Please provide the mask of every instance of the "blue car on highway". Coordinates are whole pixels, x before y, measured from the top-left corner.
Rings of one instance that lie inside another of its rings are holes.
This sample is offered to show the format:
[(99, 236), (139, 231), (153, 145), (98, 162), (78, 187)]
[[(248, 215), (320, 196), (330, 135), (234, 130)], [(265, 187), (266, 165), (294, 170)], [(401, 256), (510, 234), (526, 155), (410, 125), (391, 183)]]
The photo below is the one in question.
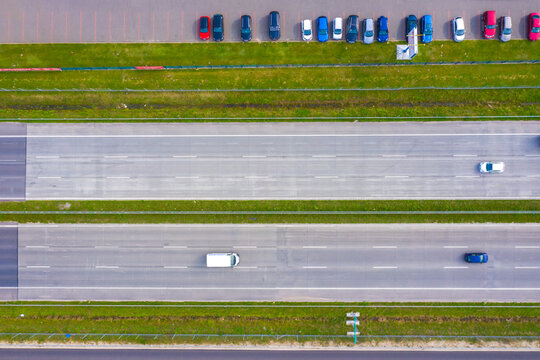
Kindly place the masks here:
[(465, 261), (469, 263), (487, 263), (488, 261), (488, 255), (485, 253), (466, 253), (464, 259), (465, 257)]
[(431, 43), (432, 39), (433, 31), (432, 16), (430, 15), (426, 15), (421, 18), (421, 25), (422, 43)]
[(378, 34), (377, 41), (383, 43), (388, 41), (388, 18), (384, 16), (380, 16), (377, 21)]
[(328, 21), (327, 17), (323, 16), (317, 18), (317, 33), (318, 41), (321, 42), (325, 42), (327, 41), (329, 37), (328, 32)]

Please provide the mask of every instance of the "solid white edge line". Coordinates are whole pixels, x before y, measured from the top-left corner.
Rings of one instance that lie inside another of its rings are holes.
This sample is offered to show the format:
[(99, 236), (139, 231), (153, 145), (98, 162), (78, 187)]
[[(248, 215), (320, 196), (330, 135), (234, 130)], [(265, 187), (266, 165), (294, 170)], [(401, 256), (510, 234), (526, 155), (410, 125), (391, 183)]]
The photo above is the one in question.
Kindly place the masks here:
[(325, 249), (328, 247), (326, 246), (302, 246), (302, 248), (307, 249)]
[(304, 266), (301, 268), (308, 269), (327, 269), (327, 266)]
[(49, 246), (43, 245), (26, 245), (25, 248), (49, 248)]
[(423, 287), (384, 287), (380, 288), (374, 287), (302, 287), (213, 287), (209, 288), (201, 287), (82, 287), (78, 286), (70, 287), (60, 286), (56, 287), (38, 286), (23, 286), (15, 288), (21, 290), (56, 290), (60, 289), (69, 290), (268, 290), (272, 291), (279, 290), (334, 290), (349, 291), (369, 290), (412, 291), (432, 290), (447, 291), (529, 291), (540, 291), (540, 287), (534, 288), (484, 288), (480, 287), (462, 288), (447, 288), (435, 287), (431, 288)]
[(197, 158), (197, 155), (173, 155), (173, 158)]
[(57, 159), (60, 157), (58, 156), (35, 156), (36, 159)]
[(372, 248), (377, 249), (394, 249), (398, 247), (396, 246), (372, 246)]
[(235, 268), (240, 269), (255, 269), (258, 267), (256, 266), (235, 266)]
[(116, 155), (105, 155), (102, 157), (106, 158), (113, 159), (119, 158), (117, 159), (124, 158), (128, 158), (128, 156)]
[(175, 176), (176, 179), (199, 179), (199, 176)]
[(396, 157), (406, 157), (408, 156), (403, 154), (388, 155), (384, 155), (384, 154), (380, 156), (385, 157), (389, 157), (387, 158)]
[(249, 246), (245, 245), (247, 246), (233, 246), (234, 249), (254, 249), (258, 247), (256, 246)]
[(468, 246), (456, 245), (454, 246), (445, 246), (442, 248), (451, 249), (466, 248), (468, 248)]
[(516, 266), (513, 268), (518, 269), (540, 269), (540, 266)]
[(26, 268), (37, 268), (35, 269), (41, 268), (45, 269), (46, 268), (50, 268), (50, 266), (42, 265), (27, 265)]
[(184, 249), (188, 247), (186, 246), (182, 246), (170, 245), (166, 245), (162, 247), (164, 248), (179, 249)]
[(268, 156), (264, 155), (242, 155), (242, 158), (265, 158)]
[(515, 248), (518, 249), (539, 249), (540, 247), (540, 246), (530, 245), (532, 246), (526, 245), (516, 245)]
[(109, 179), (130, 179), (130, 177), (122, 176), (109, 176), (105, 178)]
[(248, 179), (265, 179), (270, 177), (268, 176), (246, 176), (243, 178)]
[(454, 154), (453, 157), (477, 157), (477, 155), (471, 154)]
[(374, 266), (371, 268), (376, 269), (396, 269), (399, 267), (395, 266)]
[(41, 179), (61, 179), (61, 177), (56, 177), (50, 176), (52, 177), (43, 176), (39, 176), (36, 178)]
[(444, 269), (468, 269), (468, 266), (444, 266)]
[(100, 265), (96, 265), (95, 268), (98, 269), (117, 269), (120, 267), (118, 266), (112, 266)]
[(185, 266), (163, 266), (164, 269), (186, 269), (189, 267)]
[(454, 177), (459, 178), (478, 178), (481, 176), (477, 175), (457, 175)]
[(340, 177), (336, 176), (314, 176), (314, 178), (319, 179), (336, 179)]
[(385, 178), (408, 178), (409, 176), (400, 175), (397, 175), (393, 176), (385, 176)]
[(336, 155), (312, 155), (312, 158), (336, 158)]

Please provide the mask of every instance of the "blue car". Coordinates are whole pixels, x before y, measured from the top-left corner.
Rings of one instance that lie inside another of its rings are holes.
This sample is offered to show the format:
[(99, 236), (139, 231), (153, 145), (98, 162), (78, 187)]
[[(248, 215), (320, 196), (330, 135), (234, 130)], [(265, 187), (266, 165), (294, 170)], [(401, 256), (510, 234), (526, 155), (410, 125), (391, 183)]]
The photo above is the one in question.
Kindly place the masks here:
[(464, 259), (465, 257), (465, 261), (469, 263), (487, 263), (488, 261), (488, 255), (485, 253), (466, 253)]
[(382, 43), (388, 41), (388, 18), (384, 16), (380, 16), (377, 21), (378, 35), (377, 40)]
[(327, 17), (323, 16), (317, 18), (317, 33), (318, 41), (321, 42), (325, 42), (327, 41), (329, 37), (328, 32), (328, 21)]
[(432, 20), (432, 16), (430, 15), (426, 15), (421, 18), (421, 25), (422, 43), (429, 43), (432, 41), (433, 29)]

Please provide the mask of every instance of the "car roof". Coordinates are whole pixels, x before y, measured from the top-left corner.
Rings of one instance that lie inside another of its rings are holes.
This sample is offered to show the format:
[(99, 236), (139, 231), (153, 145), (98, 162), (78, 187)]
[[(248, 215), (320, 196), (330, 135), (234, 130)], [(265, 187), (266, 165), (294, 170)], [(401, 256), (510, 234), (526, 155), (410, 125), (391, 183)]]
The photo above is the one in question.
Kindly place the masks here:
[(496, 15), (495, 11), (486, 11), (487, 15), (488, 21), (494, 23), (496, 22)]

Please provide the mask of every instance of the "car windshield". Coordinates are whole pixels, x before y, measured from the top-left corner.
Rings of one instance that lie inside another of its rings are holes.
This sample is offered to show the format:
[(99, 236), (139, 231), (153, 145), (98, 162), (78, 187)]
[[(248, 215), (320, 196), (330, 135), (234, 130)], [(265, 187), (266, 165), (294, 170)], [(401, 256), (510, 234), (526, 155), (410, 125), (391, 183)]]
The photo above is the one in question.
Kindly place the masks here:
[(275, 26), (271, 26), (270, 29), (270, 31), (278, 31), (279, 29), (279, 27)]
[(387, 31), (385, 30), (380, 30), (379, 33), (379, 35), (386, 36), (387, 35)]
[(503, 30), (503, 34), (506, 35), (510, 35), (511, 33), (511, 29), (507, 28)]
[(535, 27), (530, 30), (534, 33), (539, 33), (540, 31), (540, 27)]
[(349, 31), (350, 34), (356, 34), (357, 33), (357, 29), (355, 28), (351, 28)]
[(214, 32), (220, 33), (222, 30), (222, 28), (220, 27), (215, 27), (214, 30)]
[(493, 170), (493, 164), (489, 163), (487, 164), (486, 165), (486, 169), (489, 171)]
[(494, 24), (492, 25), (487, 25), (487, 29), (495, 29), (496, 27), (496, 25)]
[(328, 33), (327, 29), (320, 29), (319, 32), (321, 35), (327, 35)]
[(373, 31), (367, 31), (365, 35), (367, 36), (365, 37), (372, 37), (373, 35)]
[(337, 34), (341, 34), (342, 32), (342, 30), (340, 29), (334, 29), (334, 33)]
[(464, 35), (464, 30), (460, 30), (462, 29), (458, 30), (457, 29), (456, 34), (459, 36)]
[(426, 29), (424, 32), (425, 35), (432, 35), (432, 30), (430, 29)]
[(310, 29), (306, 29), (305, 31), (304, 29), (304, 35), (308, 36), (311, 35), (311, 30)]
[(204, 33), (208, 32), (208, 27), (204, 26), (201, 25), (201, 27), (200, 31)]
[(248, 34), (250, 33), (250, 29), (248, 28), (244, 28), (240, 31), (244, 34)]

